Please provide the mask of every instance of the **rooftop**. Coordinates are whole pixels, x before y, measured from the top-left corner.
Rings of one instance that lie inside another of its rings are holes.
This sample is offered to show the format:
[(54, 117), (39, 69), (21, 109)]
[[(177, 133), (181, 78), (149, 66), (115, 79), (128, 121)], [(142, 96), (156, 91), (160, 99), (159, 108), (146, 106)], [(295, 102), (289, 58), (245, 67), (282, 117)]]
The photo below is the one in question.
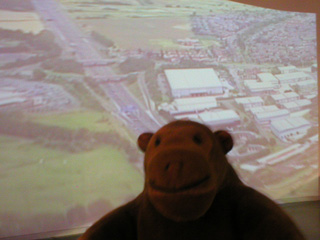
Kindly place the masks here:
[(284, 67), (279, 67), (277, 68), (281, 71), (296, 70), (296, 67), (294, 66), (282, 66)]
[(265, 112), (276, 111), (280, 109), (275, 105), (269, 105), (267, 106), (263, 106), (251, 108), (250, 110), (252, 113), (253, 114), (261, 112)]
[(236, 98), (235, 101), (239, 104), (255, 103), (264, 103), (263, 99), (262, 98), (257, 96), (258, 97), (252, 97)]
[(199, 118), (203, 120), (205, 122), (218, 121), (225, 120), (231, 120), (233, 121), (240, 120), (240, 118), (237, 113), (233, 110), (224, 110), (220, 111), (216, 111), (212, 112), (213, 111), (208, 112), (204, 112), (199, 114)]
[(217, 107), (217, 103), (216, 98), (211, 96), (206, 96), (208, 97), (197, 97), (181, 98), (175, 99), (172, 104), (180, 111), (193, 111), (198, 109), (202, 109), (209, 108)]
[(300, 99), (298, 100), (286, 103), (283, 103), (283, 106), (288, 109), (298, 107), (302, 107), (307, 106), (311, 104), (311, 101), (307, 99)]
[(271, 126), (276, 130), (279, 132), (295, 129), (303, 126), (307, 126), (311, 123), (302, 117), (295, 117), (293, 118), (288, 118), (279, 120), (275, 120), (271, 122)]
[(298, 86), (304, 86), (311, 85), (315, 85), (318, 83), (314, 80), (310, 79), (311, 80), (302, 81), (297, 83)]
[(278, 109), (280, 110), (265, 112), (259, 112), (255, 113), (256, 118), (259, 120), (267, 119), (275, 117), (285, 116), (289, 115), (289, 111), (286, 109)]
[(171, 88), (172, 89), (176, 90), (181, 89), (188, 89), (211, 88), (215, 88), (219, 87), (222, 88), (222, 84), (213, 68), (200, 68), (198, 69), (169, 69), (165, 70), (165, 74), (167, 78)]
[(277, 79), (278, 78), (281, 81), (285, 80), (289, 80), (299, 78), (309, 78), (309, 75), (305, 74), (307, 73), (301, 72), (294, 72), (290, 73), (280, 74), (275, 75)]
[(268, 82), (269, 81), (278, 82), (278, 80), (273, 74), (269, 73), (259, 73), (261, 74), (257, 74), (257, 75), (261, 81), (266, 82), (264, 81)]
[(245, 86), (246, 86), (252, 91), (259, 91), (270, 90), (274, 89), (274, 85), (275, 86), (272, 82), (259, 82), (255, 80), (244, 80), (244, 82)]
[(287, 99), (288, 98), (299, 97), (299, 95), (297, 93), (293, 92), (289, 92), (285, 93), (272, 95), (270, 96), (275, 100)]

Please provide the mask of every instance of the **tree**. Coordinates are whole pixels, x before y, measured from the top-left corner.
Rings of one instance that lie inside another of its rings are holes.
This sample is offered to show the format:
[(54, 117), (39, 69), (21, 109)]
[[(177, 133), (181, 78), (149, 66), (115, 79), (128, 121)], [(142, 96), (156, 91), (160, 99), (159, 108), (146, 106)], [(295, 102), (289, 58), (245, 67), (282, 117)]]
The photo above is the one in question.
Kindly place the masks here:
[(92, 30), (91, 35), (93, 39), (106, 47), (110, 47), (114, 46), (114, 42), (111, 40), (107, 38), (101, 34), (94, 31), (93, 32)]
[(270, 138), (269, 143), (271, 146), (275, 146), (276, 144), (276, 140), (274, 138)]
[(271, 70), (271, 72), (273, 75), (278, 74), (280, 74), (281, 73), (279, 69), (277, 67), (273, 67)]
[(72, 59), (68, 59), (52, 58), (54, 59), (49, 59), (44, 62), (43, 62), (41, 66), (45, 69), (49, 69), (55, 71), (55, 72), (66, 73), (71, 73), (84, 74), (84, 70), (82, 64)]
[(39, 81), (40, 79), (40, 81), (46, 78), (47, 74), (41, 69), (37, 68), (38, 69), (33, 70), (33, 79)]
[(154, 68), (155, 64), (154, 62), (149, 59), (139, 58), (128, 58), (122, 63), (121, 63), (119, 67), (122, 72), (125, 73), (135, 72), (140, 71), (144, 71), (151, 68)]

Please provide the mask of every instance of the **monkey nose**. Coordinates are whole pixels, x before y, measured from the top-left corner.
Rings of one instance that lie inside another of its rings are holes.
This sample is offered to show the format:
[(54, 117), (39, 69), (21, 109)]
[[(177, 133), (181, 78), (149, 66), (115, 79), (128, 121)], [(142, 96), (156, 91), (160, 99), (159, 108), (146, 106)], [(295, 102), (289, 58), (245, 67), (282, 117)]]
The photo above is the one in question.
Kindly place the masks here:
[(164, 167), (164, 171), (168, 173), (174, 173), (178, 174), (179, 172), (183, 171), (183, 169), (184, 165), (183, 160), (178, 160), (174, 161), (169, 161)]

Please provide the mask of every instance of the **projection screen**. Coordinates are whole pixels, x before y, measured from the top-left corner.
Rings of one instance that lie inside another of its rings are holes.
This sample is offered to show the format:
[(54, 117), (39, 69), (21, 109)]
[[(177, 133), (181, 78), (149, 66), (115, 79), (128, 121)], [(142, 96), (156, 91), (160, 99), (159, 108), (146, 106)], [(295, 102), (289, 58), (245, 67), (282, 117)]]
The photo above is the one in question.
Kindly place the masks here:
[(234, 137), (235, 145), (228, 158), (245, 183), (281, 203), (318, 199), (318, 145), (318, 79), (316, 14), (274, 10), (219, 0), (192, 1), (148, 0), (0, 0), (0, 179), (0, 238), (86, 227), (111, 210), (137, 196), (143, 187), (143, 155), (138, 151), (136, 140), (140, 133), (156, 130), (166, 123), (176, 119), (190, 119), (207, 125), (214, 130), (227, 129)]

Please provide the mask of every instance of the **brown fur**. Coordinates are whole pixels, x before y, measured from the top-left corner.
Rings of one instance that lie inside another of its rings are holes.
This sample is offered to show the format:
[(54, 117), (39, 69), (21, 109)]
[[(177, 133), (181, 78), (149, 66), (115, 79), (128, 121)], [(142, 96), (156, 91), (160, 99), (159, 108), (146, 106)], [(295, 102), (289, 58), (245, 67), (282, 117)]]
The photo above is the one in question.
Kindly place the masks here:
[(231, 136), (225, 131), (213, 132), (205, 126), (191, 121), (176, 121), (164, 126), (154, 134), (150, 133), (142, 134), (137, 141), (141, 150), (145, 152), (144, 166), (145, 170), (145, 184), (144, 191), (134, 200), (108, 214), (93, 225), (80, 239), (84, 240), (106, 239), (111, 240), (115, 239), (150, 240), (155, 239), (159, 240), (182, 239), (186, 240), (193, 239), (280, 239), (305, 239), (287, 215), (272, 201), (263, 195), (244, 185), (240, 180), (224, 155), (232, 149), (233, 143)]

